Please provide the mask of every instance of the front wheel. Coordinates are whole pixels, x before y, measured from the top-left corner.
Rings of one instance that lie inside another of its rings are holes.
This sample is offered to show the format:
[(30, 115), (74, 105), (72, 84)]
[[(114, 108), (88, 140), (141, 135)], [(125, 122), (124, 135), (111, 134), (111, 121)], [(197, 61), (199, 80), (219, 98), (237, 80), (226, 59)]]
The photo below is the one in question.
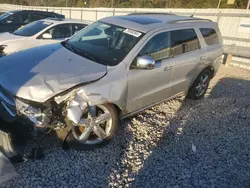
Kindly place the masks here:
[(204, 96), (208, 88), (211, 78), (211, 71), (207, 69), (206, 69), (202, 71), (197, 78), (189, 90), (187, 97), (194, 100), (198, 100)]
[[(62, 141), (66, 138), (66, 142), (70, 148), (78, 150), (92, 149), (103, 146), (109, 143), (116, 133), (118, 126), (118, 115), (116, 110), (112, 104), (100, 104), (102, 105), (97, 105), (93, 107), (90, 107), (88, 114), (84, 114), (79, 122), (77, 126), (68, 125), (68, 127), (64, 129), (57, 131), (58, 138)], [(72, 131), (69, 133), (69, 128), (70, 130), (72, 126)], [(68, 133), (70, 134), (67, 136)]]

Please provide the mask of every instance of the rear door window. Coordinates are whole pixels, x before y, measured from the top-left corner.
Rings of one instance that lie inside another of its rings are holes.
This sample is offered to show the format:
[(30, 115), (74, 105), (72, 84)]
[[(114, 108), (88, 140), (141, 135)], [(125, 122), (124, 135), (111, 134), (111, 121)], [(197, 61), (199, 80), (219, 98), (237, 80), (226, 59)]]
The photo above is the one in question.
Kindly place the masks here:
[(210, 28), (200, 28), (200, 30), (204, 38), (207, 45), (213, 45), (218, 44), (220, 43), (218, 35), (214, 29)]
[(189, 52), (194, 51), (198, 49), (200, 49), (200, 43), (196, 33), (194, 29), (182, 29), (184, 30), (179, 30), (171, 31), (171, 56), (175, 56), (183, 54)]

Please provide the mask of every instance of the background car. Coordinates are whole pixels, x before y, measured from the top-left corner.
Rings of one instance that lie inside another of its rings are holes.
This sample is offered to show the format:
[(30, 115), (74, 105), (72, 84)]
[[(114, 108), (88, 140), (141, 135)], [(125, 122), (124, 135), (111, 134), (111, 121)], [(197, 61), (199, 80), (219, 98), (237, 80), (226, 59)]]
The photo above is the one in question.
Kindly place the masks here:
[(52, 12), (41, 11), (29, 10), (16, 10), (14, 11), (6, 12), (0, 16), (0, 33), (3, 32), (12, 32), (21, 27), (31, 22), (47, 18), (49, 17), (54, 18), (59, 18), (63, 19), (66, 17), (63, 15)]
[(79, 31), (90, 23), (89, 21), (68, 20), (64, 19), (50, 18), (52, 19), (46, 19), (33, 22), (11, 33), (8, 32), (0, 34), (0, 52), (2, 56), (18, 51), (38, 46), (43, 45), (55, 43), (64, 40), (69, 37), (70, 37)]

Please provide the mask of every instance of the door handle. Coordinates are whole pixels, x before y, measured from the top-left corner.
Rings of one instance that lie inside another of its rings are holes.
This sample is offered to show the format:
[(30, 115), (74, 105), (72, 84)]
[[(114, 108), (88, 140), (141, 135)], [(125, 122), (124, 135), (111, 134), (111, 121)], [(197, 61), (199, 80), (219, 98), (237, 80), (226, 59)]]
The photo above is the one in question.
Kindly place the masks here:
[(173, 66), (168, 66), (164, 68), (164, 71), (167, 71), (172, 70)]

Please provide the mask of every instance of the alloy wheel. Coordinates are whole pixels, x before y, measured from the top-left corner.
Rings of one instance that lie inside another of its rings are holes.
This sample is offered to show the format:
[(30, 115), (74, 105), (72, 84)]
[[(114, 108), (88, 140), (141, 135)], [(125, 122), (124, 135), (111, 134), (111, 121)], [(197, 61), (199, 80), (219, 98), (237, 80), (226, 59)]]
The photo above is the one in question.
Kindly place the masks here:
[(200, 78), (200, 79), (196, 87), (195, 88), (195, 95), (198, 97), (202, 96), (206, 91), (207, 88), (209, 84), (209, 75), (207, 74), (203, 74)]
[(112, 118), (111, 114), (107, 108), (105, 106), (101, 105), (97, 105), (97, 106), (90, 107), (88, 118), (84, 117), (82, 117), (78, 124), (78, 126), (73, 127), (72, 133), (75, 139), (82, 143), (90, 145), (96, 144), (100, 143), (111, 134), (112, 124)]

